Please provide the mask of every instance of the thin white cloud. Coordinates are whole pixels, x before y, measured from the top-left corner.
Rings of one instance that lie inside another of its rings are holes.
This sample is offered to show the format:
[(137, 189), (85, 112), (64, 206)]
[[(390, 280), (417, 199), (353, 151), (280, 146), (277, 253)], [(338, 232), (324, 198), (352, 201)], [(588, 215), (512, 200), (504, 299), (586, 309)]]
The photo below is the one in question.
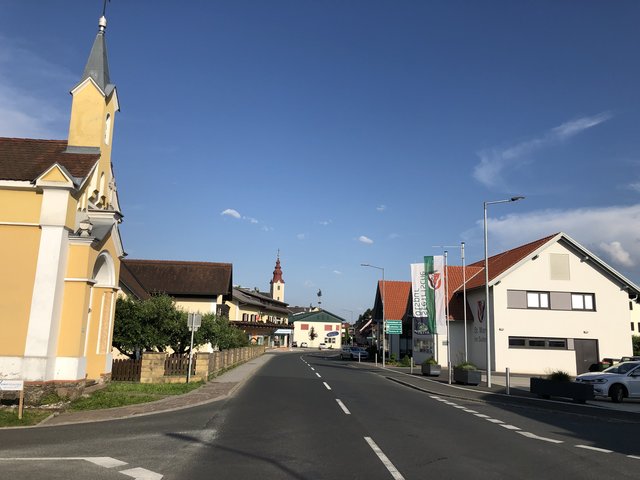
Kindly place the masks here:
[(332, 220), (322, 220), (324, 221), (319, 221), (318, 223), (323, 226), (327, 226), (331, 224), (332, 222)]
[(387, 208), (387, 206), (385, 205), (380, 205), (375, 209), (379, 212), (384, 212)]
[(611, 113), (603, 112), (593, 116), (580, 118), (566, 122), (553, 128), (541, 137), (530, 139), (506, 148), (496, 147), (478, 152), (481, 161), (474, 168), (473, 177), (487, 187), (509, 189), (506, 184), (505, 174), (509, 171), (516, 170), (524, 165), (532, 162), (531, 155), (536, 151), (556, 145), (588, 129), (596, 126), (612, 118)]
[[(640, 204), (628, 206), (618, 206), (561, 210), (546, 210), (521, 214), (513, 214), (488, 220), (491, 251), (495, 252), (521, 245), (560, 231), (564, 232), (593, 252), (616, 269), (624, 269), (640, 277)], [(483, 222), (479, 220), (476, 234), (479, 238), (482, 234)]]
[(296, 238), (299, 240), (305, 240), (307, 237), (308, 236), (304, 233), (300, 233), (296, 235)]
[(638, 193), (640, 193), (640, 181), (636, 182), (635, 182), (628, 185), (628, 188)]
[[(66, 97), (52, 97), (50, 92), (69, 90), (80, 79), (80, 71), (76, 77), (65, 69), (40, 57), (29, 49), (17, 44), (15, 40), (0, 36), (0, 130), (3, 136), (14, 137), (45, 138), (65, 138), (68, 125), (68, 104), (57, 104), (55, 99), (59, 98), (68, 101)], [(28, 78), (28, 87), (24, 82)]]
[(400, 238), (400, 234), (396, 233), (393, 233), (389, 234), (389, 239), (393, 240), (399, 238)]
[(230, 216), (237, 219), (241, 219), (242, 217), (239, 212), (234, 209), (226, 209), (220, 213), (223, 216)]
[(360, 236), (358, 239), (359, 242), (366, 244), (373, 244), (374, 242), (373, 240), (365, 236)]
[(338, 270), (333, 270), (333, 273), (337, 275), (342, 275), (342, 272)]
[(253, 224), (257, 224), (260, 222), (256, 219), (251, 217), (246, 217), (246, 220)]
[(608, 254), (611, 259), (618, 264), (628, 268), (635, 266), (635, 262), (633, 261), (629, 252), (624, 249), (619, 241), (614, 241), (609, 243), (604, 243), (604, 242), (599, 245), (600, 249)]

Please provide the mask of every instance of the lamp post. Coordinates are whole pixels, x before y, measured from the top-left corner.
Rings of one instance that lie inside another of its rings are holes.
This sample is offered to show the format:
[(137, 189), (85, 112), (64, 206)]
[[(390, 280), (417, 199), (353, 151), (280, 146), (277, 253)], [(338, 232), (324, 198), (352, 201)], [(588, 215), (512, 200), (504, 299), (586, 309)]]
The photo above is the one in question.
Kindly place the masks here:
[(508, 199), (493, 201), (486, 201), (483, 203), (484, 209), (484, 259), (485, 281), (485, 305), (486, 327), (486, 352), (487, 374), (487, 387), (491, 387), (491, 338), (490, 334), (491, 330), (491, 318), (489, 294), (489, 283), (488, 260), (488, 237), (487, 214), (487, 206), (495, 204), (513, 202), (526, 198), (522, 196), (516, 196)]
[(374, 268), (382, 271), (382, 296), (381, 300), (382, 306), (382, 338), (383, 342), (382, 357), (382, 367), (385, 368), (386, 339), (385, 329), (386, 325), (385, 318), (385, 275), (383, 267), (376, 266), (369, 264), (364, 264), (364, 263), (360, 266)]

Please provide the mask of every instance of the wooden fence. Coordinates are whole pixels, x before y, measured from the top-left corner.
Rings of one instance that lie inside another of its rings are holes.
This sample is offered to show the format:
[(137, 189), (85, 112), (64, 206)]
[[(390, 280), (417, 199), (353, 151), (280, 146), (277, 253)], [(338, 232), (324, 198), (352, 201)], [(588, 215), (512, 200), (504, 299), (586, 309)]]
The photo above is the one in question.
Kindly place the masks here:
[(111, 379), (115, 381), (130, 381), (139, 382), (141, 377), (142, 359), (134, 360), (136, 359), (117, 359), (113, 361)]
[[(174, 355), (158, 352), (144, 352), (140, 360), (124, 359), (117, 359), (113, 361), (111, 380), (116, 381), (131, 381), (145, 383), (181, 383), (186, 381), (189, 360), (187, 356)], [(195, 380), (206, 381), (216, 376), (227, 369), (248, 361), (265, 353), (265, 346), (258, 346), (254, 347), (245, 347), (209, 353), (198, 353), (193, 356), (192, 363), (191, 377)]]
[[(186, 375), (188, 370), (189, 357), (176, 354), (166, 357), (164, 366), (165, 370), (164, 376)], [(191, 375), (195, 375), (196, 368), (196, 364), (197, 356), (193, 356), (191, 374)]]

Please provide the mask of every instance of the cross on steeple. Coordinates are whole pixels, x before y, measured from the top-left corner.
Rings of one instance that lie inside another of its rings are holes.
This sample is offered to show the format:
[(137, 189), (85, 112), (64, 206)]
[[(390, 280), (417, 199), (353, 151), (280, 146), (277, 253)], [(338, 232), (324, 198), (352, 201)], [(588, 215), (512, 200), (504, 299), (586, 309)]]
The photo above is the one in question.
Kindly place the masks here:
[(110, 0), (105, 0), (104, 0), (103, 4), (103, 8), (102, 15), (103, 17), (106, 16), (106, 6), (108, 1), (110, 2)]

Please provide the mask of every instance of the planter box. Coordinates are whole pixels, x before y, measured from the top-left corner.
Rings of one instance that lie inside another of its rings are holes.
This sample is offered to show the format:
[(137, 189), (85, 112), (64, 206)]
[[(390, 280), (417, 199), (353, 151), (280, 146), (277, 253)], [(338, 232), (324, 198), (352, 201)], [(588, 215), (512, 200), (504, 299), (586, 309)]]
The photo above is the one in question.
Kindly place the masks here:
[(594, 399), (593, 385), (545, 379), (532, 377), (530, 380), (530, 392), (544, 398), (556, 397), (569, 398), (576, 402), (584, 403), (585, 401)]
[(421, 371), (422, 375), (429, 376), (439, 376), (441, 372), (441, 366), (436, 364), (430, 364), (424, 365), (425, 364), (421, 365)]
[(469, 370), (454, 368), (453, 374), (454, 380), (457, 383), (468, 385), (478, 385), (481, 380), (481, 372), (478, 370)]

